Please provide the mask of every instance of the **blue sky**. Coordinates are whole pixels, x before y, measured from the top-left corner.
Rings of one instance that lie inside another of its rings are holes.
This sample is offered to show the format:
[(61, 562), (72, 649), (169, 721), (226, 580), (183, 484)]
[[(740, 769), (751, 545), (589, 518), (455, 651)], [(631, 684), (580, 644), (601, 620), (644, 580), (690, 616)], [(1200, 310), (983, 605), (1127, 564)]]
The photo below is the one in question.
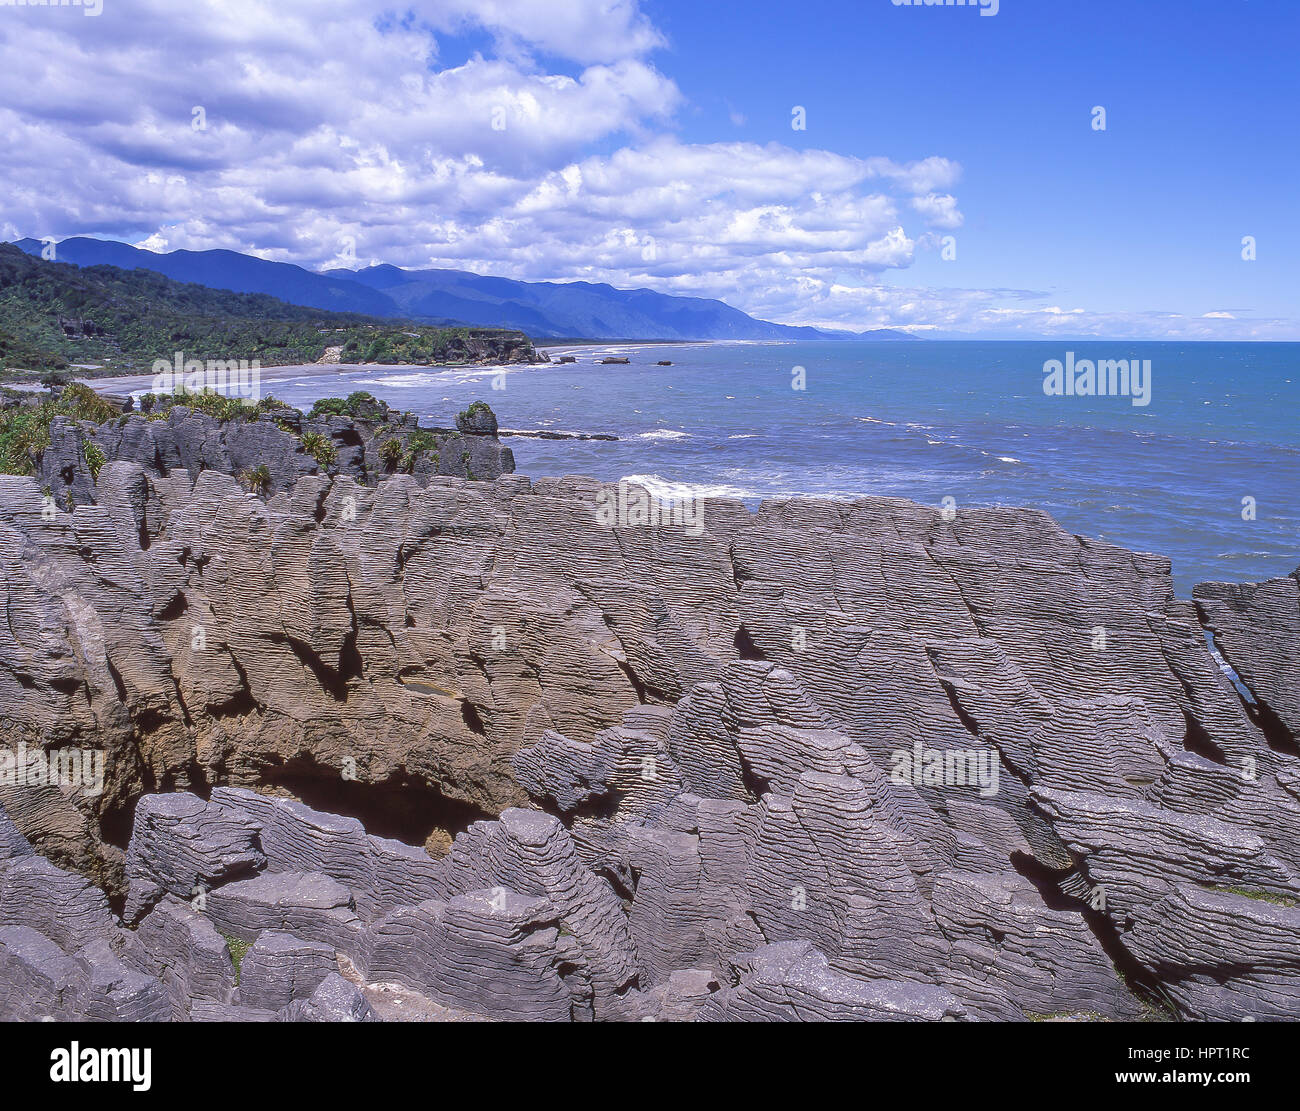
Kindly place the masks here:
[[(726, 133), (788, 141), (790, 103), (807, 105), (810, 127), (792, 140), (858, 156), (882, 152), (902, 161), (939, 153), (963, 165), (959, 194), (966, 219), (952, 263), (926, 252), (907, 272), (886, 274), (884, 280), (1042, 291), (1097, 311), (1241, 312), (1261, 317), (1295, 317), (1300, 299), (1300, 65), (1300, 11), (1282, 0), (1057, 2), (1002, 0), (995, 18), (970, 9), (904, 8), (845, 0), (753, 0), (750, 18), (736, 19), (735, 6), (659, 1), (647, 7), (671, 38), (672, 72), (694, 108), (683, 115), (683, 135), (700, 142)], [(1249, 234), (1259, 241), (1255, 263), (1241, 260), (1241, 238)], [(1093, 131), (1091, 112), (1097, 104), (1107, 107), (1107, 131)]]
[[(1281, 0), (1059, 2), (1000, 0), (995, 17), (972, 7), (897, 7), (889, 0), (694, 2), (660, 0), (421, 0), (397, 6), (363, 0), (102, 0), (103, 10), (0, 8), (0, 119), (13, 151), (0, 170), (0, 232), (7, 238), (98, 234), (161, 250), (225, 247), (319, 268), (384, 261), (404, 266), (448, 266), (527, 279), (585, 279), (721, 298), (766, 319), (848, 328), (903, 327), (926, 335), (1300, 339), (1297, 93), (1297, 15)], [(1257, 237), (1257, 260), (1240, 258), (1245, 235)], [(1107, 130), (1093, 130), (1093, 106), (1106, 107)], [(806, 109), (806, 131), (790, 127), (794, 106)]]

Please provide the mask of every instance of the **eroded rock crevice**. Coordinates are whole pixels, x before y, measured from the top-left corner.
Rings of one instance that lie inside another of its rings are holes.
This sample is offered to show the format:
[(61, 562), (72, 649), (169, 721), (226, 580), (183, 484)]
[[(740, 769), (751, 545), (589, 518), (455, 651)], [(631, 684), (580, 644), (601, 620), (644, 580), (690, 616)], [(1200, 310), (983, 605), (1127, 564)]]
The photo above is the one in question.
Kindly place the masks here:
[[(706, 502), (701, 534), (670, 525), (608, 529), (595, 512), (599, 482), (504, 475), (490, 483), (397, 474), (371, 487), (346, 475), (305, 474), (264, 501), (220, 471), (108, 462), (88, 502), (51, 518), (31, 480), (0, 478), (0, 699), (4, 745), (104, 751), (104, 789), (69, 791), (48, 783), (0, 786), (0, 1015), (5, 1017), (396, 1018), (385, 984), (399, 984), (425, 1014), (542, 1019), (1008, 1019), (1060, 1015), (1125, 1019), (1155, 1007), (1198, 1019), (1300, 1018), (1300, 784), (1296, 582), (1197, 588), (1198, 609), (1173, 597), (1167, 561), (1073, 538), (1043, 514), (1001, 509), (962, 511), (955, 523), (900, 500)], [(1208, 650), (1198, 615), (1260, 705), (1254, 716)], [(236, 984), (227, 937), (250, 945)]]

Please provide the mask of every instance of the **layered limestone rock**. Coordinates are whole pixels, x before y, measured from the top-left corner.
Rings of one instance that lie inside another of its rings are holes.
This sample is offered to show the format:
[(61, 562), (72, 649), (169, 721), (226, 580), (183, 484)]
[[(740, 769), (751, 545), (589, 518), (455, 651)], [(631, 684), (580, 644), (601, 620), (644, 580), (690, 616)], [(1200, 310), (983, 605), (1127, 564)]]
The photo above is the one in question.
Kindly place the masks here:
[(1218, 648), (1256, 700), (1266, 727), (1280, 741), (1287, 739), (1294, 745), (1300, 737), (1300, 569), (1288, 576), (1256, 584), (1204, 583), (1194, 588), (1194, 597), (1207, 627), (1213, 634)]
[(135, 968), (144, 945), (133, 933), (123, 930), (109, 909), (104, 893), (83, 877), (60, 869), (34, 852), (14, 830), (7, 815), (0, 813), (0, 916), (0, 1019), (33, 1021), (79, 1019), (98, 1021), (166, 1020), (175, 1017), (167, 990), (161, 980)]
[(414, 415), (390, 409), (374, 399), (354, 404), (355, 415), (323, 413), (314, 417), (289, 407), (251, 409), (227, 420), (177, 402), (148, 414), (133, 412), (99, 424), (57, 416), (50, 424), (50, 442), (42, 456), (36, 479), (61, 510), (96, 502), (96, 479), (87, 461), (87, 445), (97, 447), (106, 460), (138, 463), (148, 475), (161, 478), (182, 470), (193, 480), (203, 471), (215, 470), (241, 479), (250, 489), (267, 496), (291, 489), (305, 475), (342, 475), (369, 486), (400, 470), (424, 481), (440, 475), (489, 481), (514, 470), (513, 453), (498, 442), (496, 418), (487, 407), (460, 416), (456, 428), (421, 429)]
[[(1206, 1019), (1300, 1017), (1300, 969), (1294, 957), (1300, 883), (1300, 766), (1289, 716), (1295, 685), (1286, 599), (1215, 616), (1203, 590), (1199, 603), (1257, 705), (1244, 698), (1209, 650), (1194, 606), (1173, 597), (1167, 561), (1070, 536), (1044, 515), (1021, 510), (934, 511), (897, 500), (705, 502), (695, 523), (608, 513), (627, 493), (581, 478), (476, 482), (396, 476), (369, 488), (346, 476), (306, 475), (264, 502), (218, 471), (158, 473), (117, 461), (100, 472), (96, 504), (52, 514), (31, 480), (0, 479), (0, 559), (9, 619), (0, 626), (0, 698), (5, 742), (45, 755), (96, 747), (105, 753), (103, 784), (0, 782), (0, 799), (29, 843), (0, 823), (0, 920), (6, 957), (24, 983), (61, 985), (103, 960), (85, 1010), (156, 1006), (176, 1018), (361, 1019), (384, 1013), (394, 984), (430, 1012), (540, 1019), (1018, 1019), (1055, 1014), (1127, 1019), (1154, 1005)], [(121, 924), (73, 866), (123, 898)], [(248, 951), (237, 983), (215, 939)]]
[(807, 942), (783, 942), (764, 946), (753, 953), (738, 955), (730, 970), (733, 986), (706, 1001), (697, 1017), (703, 1021), (771, 1021), (954, 1020), (968, 1016), (958, 1001), (942, 989), (885, 981), (866, 982), (835, 973), (822, 954)]

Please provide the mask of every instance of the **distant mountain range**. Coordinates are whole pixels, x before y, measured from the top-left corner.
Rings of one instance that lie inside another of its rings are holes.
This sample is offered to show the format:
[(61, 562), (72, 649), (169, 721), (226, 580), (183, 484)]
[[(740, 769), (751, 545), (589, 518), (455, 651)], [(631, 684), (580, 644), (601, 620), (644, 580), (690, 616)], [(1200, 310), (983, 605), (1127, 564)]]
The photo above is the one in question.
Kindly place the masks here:
[[(917, 339), (907, 333), (886, 328), (856, 333), (778, 324), (756, 319), (718, 300), (668, 295), (647, 289), (621, 290), (606, 284), (519, 281), (449, 269), (405, 270), (389, 265), (316, 273), (293, 264), (272, 262), (226, 250), (151, 252), (118, 242), (79, 237), (57, 243), (57, 261), (81, 266), (102, 265), (151, 270), (178, 281), (242, 293), (264, 293), (294, 305), (442, 325), (459, 324), (519, 329), (538, 339), (647, 340), (870, 340)], [(16, 243), (24, 252), (39, 255), (42, 242), (28, 238)]]

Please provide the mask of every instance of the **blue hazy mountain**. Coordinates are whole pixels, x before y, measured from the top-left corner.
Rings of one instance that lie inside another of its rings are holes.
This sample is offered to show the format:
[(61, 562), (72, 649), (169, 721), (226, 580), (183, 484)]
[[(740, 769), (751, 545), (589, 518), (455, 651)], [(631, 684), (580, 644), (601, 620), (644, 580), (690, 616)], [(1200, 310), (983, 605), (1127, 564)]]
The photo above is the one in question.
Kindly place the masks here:
[[(242, 293), (264, 293), (295, 305), (378, 316), (396, 316), (391, 299), (358, 283), (321, 275), (292, 264), (272, 262), (226, 250), (151, 252), (118, 242), (79, 237), (63, 240), (57, 244), (57, 261), (81, 266), (110, 265), (125, 269), (149, 269), (172, 279)], [(17, 246), (31, 254), (39, 255), (43, 243), (30, 238), (18, 241)]]
[[(830, 338), (864, 338), (848, 334), (760, 321), (718, 300), (664, 294), (648, 289), (619, 289), (609, 285), (584, 282), (526, 282), (450, 269), (405, 270), (389, 265), (378, 265), (355, 271), (335, 270), (327, 272), (330, 277), (347, 278), (388, 295), (408, 317), (454, 318), (476, 324), (511, 325), (535, 336), (576, 338), (824, 340)], [(886, 338), (901, 338), (901, 333), (881, 334)]]
[[(107, 264), (126, 269), (149, 269), (174, 279), (237, 292), (269, 294), (291, 304), (438, 324), (453, 323), (521, 329), (538, 338), (677, 340), (693, 339), (738, 340), (910, 339), (914, 337), (890, 329), (853, 333), (784, 325), (756, 319), (718, 300), (669, 295), (646, 289), (623, 289), (585, 282), (526, 282), (450, 269), (405, 270), (389, 265), (317, 273), (292, 264), (267, 261), (228, 250), (151, 252), (117, 242), (78, 237), (58, 243), (58, 261), (84, 266)], [(38, 255), (43, 244), (31, 238), (18, 241), (19, 248)]]

